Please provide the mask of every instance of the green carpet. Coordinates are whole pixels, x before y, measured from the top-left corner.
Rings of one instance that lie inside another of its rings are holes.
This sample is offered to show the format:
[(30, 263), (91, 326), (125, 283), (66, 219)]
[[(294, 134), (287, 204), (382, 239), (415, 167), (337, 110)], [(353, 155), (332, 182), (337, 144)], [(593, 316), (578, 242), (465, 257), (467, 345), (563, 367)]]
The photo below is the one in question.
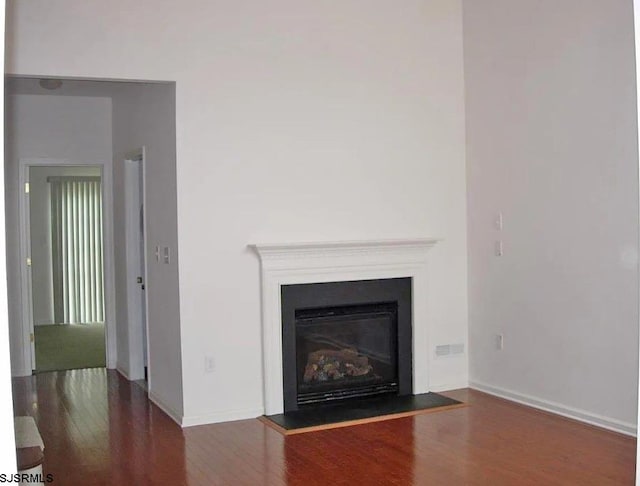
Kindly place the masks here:
[(104, 324), (99, 324), (55, 325), (35, 326), (36, 372), (52, 371), (83, 368), (106, 367)]

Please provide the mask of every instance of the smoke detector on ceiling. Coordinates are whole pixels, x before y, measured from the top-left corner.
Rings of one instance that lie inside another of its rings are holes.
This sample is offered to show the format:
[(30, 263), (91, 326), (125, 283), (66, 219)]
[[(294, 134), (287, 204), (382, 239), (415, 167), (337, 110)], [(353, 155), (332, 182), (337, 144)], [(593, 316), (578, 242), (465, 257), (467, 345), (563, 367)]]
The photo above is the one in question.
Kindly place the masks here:
[(63, 84), (62, 80), (58, 79), (40, 79), (39, 81), (39, 85), (43, 88), (49, 90), (54, 90), (59, 89), (62, 85)]

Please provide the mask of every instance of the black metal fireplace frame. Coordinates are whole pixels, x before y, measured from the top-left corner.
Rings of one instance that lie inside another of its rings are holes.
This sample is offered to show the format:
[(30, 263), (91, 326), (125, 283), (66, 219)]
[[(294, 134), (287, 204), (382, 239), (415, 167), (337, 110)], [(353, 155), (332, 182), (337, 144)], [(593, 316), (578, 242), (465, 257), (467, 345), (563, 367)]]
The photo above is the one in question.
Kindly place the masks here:
[(413, 395), (412, 321), (412, 278), (400, 278), (318, 283), (286, 285), (281, 286), (282, 329), (284, 412), (299, 410), (297, 398), (296, 349), (296, 310), (328, 307), (351, 306), (393, 302), (397, 303), (397, 320), (398, 396)]

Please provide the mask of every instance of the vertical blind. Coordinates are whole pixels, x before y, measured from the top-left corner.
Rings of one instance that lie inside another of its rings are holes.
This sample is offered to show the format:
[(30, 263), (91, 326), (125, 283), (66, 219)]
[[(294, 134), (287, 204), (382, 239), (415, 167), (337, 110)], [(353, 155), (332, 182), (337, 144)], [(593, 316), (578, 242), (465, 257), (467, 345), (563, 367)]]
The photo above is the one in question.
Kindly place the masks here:
[(102, 237), (102, 198), (100, 177), (66, 177), (49, 177), (51, 201), (52, 258), (53, 264), (54, 314), (55, 322), (69, 324), (104, 322), (103, 254)]

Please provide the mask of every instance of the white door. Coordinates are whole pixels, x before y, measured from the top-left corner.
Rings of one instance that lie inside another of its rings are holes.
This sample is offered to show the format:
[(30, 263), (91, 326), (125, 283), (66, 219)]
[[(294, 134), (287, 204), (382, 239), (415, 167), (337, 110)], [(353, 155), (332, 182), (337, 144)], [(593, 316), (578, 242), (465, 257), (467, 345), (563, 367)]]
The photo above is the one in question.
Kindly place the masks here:
[(127, 281), (127, 304), (129, 347), (129, 364), (128, 377), (132, 380), (146, 379), (147, 355), (146, 289), (146, 268), (144, 198), (144, 151), (141, 150), (127, 157), (124, 163), (125, 187), (125, 202)]

